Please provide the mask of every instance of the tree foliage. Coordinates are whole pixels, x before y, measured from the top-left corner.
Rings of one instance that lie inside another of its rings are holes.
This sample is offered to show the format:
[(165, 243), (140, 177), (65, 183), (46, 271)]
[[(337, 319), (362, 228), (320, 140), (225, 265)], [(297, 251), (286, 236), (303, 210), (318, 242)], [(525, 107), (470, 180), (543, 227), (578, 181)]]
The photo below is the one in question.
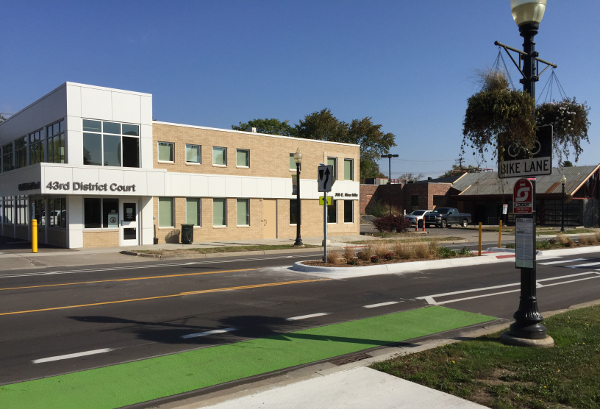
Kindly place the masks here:
[(440, 176), (440, 178), (443, 177), (448, 177), (457, 175), (465, 173), (475, 173), (480, 171), (480, 168), (472, 165), (465, 166), (453, 164), (452, 166), (452, 170), (447, 171), (447, 172)]
[(7, 119), (2, 115), (4, 114), (0, 113), (0, 123), (1, 123)]
[(297, 136), (297, 132), (295, 127), (290, 125), (288, 120), (282, 122), (274, 118), (266, 118), (264, 119), (254, 119), (245, 123), (239, 122), (238, 126), (233, 125), (231, 129), (241, 131), (248, 131), (252, 128), (256, 128), (258, 133), (270, 134), (286, 136)]
[(424, 178), (424, 174), (420, 173), (421, 174), (406, 173), (399, 176), (400, 181), (401, 180), (406, 180), (407, 182), (411, 181), (412, 182), (416, 182)]
[(554, 152), (562, 165), (563, 154), (568, 158), (572, 147), (577, 161), (582, 150), (581, 141), (588, 141), (587, 129), (590, 124), (586, 118), (590, 108), (585, 104), (579, 104), (573, 99), (566, 98), (562, 101), (542, 104), (536, 107), (534, 99), (528, 93), (509, 89), (507, 80), (502, 72), (495, 70), (488, 70), (478, 72), (482, 89), (468, 99), (468, 104), (463, 123), (463, 139), (461, 147), (461, 156), (465, 155), (465, 148), (470, 147), (473, 151), (473, 155), (485, 153), (492, 149), (492, 157), (501, 156), (512, 142), (529, 150), (537, 140), (536, 131), (538, 126), (552, 124), (554, 128)]

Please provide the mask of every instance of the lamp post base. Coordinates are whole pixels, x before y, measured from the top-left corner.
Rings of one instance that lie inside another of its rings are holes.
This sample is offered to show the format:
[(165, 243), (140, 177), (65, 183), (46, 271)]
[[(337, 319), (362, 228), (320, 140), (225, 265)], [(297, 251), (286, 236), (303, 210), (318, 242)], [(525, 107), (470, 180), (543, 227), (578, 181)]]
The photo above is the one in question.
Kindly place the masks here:
[(299, 247), (304, 247), (304, 245), (301, 239), (302, 238), (297, 238), (294, 243), (294, 246)]
[(533, 339), (523, 338), (517, 337), (513, 335), (509, 331), (503, 333), (500, 338), (501, 342), (506, 345), (517, 346), (521, 346), (539, 348), (550, 348), (556, 346), (552, 337), (548, 336), (542, 339)]

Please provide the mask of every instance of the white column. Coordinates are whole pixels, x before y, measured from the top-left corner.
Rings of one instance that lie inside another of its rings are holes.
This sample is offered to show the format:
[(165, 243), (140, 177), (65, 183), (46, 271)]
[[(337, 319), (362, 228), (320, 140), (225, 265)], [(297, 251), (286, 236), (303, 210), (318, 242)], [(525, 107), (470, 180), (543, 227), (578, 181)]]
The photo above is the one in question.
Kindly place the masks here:
[(83, 247), (83, 230), (84, 222), (83, 218), (84, 214), (84, 201), (82, 196), (73, 196), (67, 195), (66, 199), (67, 217), (67, 244), (68, 248), (79, 248)]

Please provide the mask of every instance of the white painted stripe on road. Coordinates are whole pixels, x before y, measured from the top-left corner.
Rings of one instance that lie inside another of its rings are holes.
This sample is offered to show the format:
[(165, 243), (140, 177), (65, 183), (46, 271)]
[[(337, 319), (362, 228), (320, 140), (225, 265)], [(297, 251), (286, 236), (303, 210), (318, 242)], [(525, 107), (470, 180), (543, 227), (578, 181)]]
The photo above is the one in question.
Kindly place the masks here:
[(538, 264), (545, 265), (550, 265), (564, 263), (573, 262), (586, 261), (589, 259), (582, 258), (578, 258), (580, 259), (565, 260), (561, 260), (549, 262), (538, 263)]
[(364, 305), (363, 308), (374, 308), (391, 305), (397, 304), (401, 301), (389, 301), (391, 302), (386, 302), (375, 304), (368, 305)]
[(600, 262), (594, 262), (592, 263), (587, 263), (571, 266), (565, 266), (568, 268), (586, 268), (592, 266), (600, 265)]
[(100, 349), (82, 352), (70, 354), (51, 357), (34, 360), (33, 359), (32, 363), (36, 364), (56, 361), (81, 357), (110, 352), (114, 350), (113, 348), (103, 348), (105, 349)]
[(300, 320), (317, 317), (328, 315), (330, 314), (328, 313), (314, 313), (316, 314), (312, 314), (301, 316), (292, 317), (285, 319), (288, 321), (293, 321)]
[(225, 333), (235, 331), (237, 330), (237, 328), (231, 327), (223, 329), (207, 331), (203, 332), (185, 335), (181, 336), (182, 339), (187, 339), (191, 338), (207, 336), (217, 334)]
[(597, 275), (595, 276), (577, 279), (575, 280), (566, 281), (557, 283), (549, 284), (545, 284), (544, 287), (547, 287), (552, 286), (565, 284), (574, 282), (587, 280), (591, 279), (600, 278), (600, 273), (596, 273)]

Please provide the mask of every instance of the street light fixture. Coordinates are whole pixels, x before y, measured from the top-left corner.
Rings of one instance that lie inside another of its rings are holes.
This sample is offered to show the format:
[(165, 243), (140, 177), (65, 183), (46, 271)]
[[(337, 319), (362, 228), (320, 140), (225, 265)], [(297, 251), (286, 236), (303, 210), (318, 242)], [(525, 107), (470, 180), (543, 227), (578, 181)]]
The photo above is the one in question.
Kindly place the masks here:
[(565, 175), (562, 175), (560, 182), (562, 186), (562, 197), (561, 224), (561, 232), (565, 231), (564, 227), (565, 199), (565, 185), (567, 180)]
[(301, 210), (300, 187), (300, 170), (302, 159), (302, 155), (299, 148), (296, 149), (298, 150), (294, 153), (293, 157), (296, 164), (296, 172), (297, 170), (296, 178), (297, 182), (296, 199), (297, 204), (296, 209), (296, 221), (297, 227), (296, 238), (294, 246), (304, 246), (301, 237)]
[[(536, 291), (535, 224), (536, 217), (535, 206), (535, 181), (533, 181), (533, 201), (532, 224), (533, 230), (532, 234), (533, 246), (532, 250), (533, 258), (532, 268), (521, 267), (521, 287), (519, 308), (513, 316), (516, 321), (510, 325), (510, 330), (502, 335), (501, 340), (507, 344), (546, 347), (554, 346), (554, 340), (547, 335), (546, 328), (541, 324), (543, 318), (538, 309)], [(524, 38), (523, 51), (519, 53), (523, 63), (522, 77), (520, 81), (523, 85), (523, 90), (531, 95), (535, 102), (535, 84), (539, 79), (537, 71), (536, 60), (539, 55), (535, 50), (534, 38), (537, 33), (546, 8), (546, 0), (511, 0), (511, 7), (513, 18), (519, 27), (520, 35)]]

